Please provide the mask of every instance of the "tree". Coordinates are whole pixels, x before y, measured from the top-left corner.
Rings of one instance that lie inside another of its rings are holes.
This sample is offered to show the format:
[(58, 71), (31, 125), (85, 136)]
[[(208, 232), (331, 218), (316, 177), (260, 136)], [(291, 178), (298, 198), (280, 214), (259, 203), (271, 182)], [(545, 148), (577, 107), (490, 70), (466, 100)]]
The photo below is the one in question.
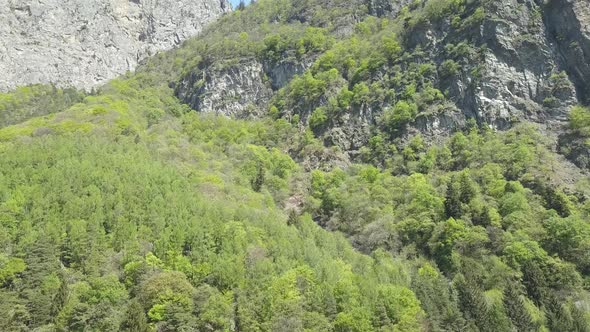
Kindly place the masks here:
[(469, 140), (463, 133), (460, 132), (452, 136), (449, 144), (449, 148), (451, 152), (452, 158), (453, 168), (457, 170), (467, 167), (470, 161), (472, 154), (472, 150)]
[(445, 202), (445, 212), (448, 217), (453, 218), (460, 218), (463, 214), (460, 189), (459, 184), (456, 180), (456, 176), (453, 176), (447, 185), (446, 195)]
[(573, 320), (572, 316), (567, 306), (558, 299), (555, 295), (551, 294), (546, 302), (545, 311), (547, 316), (547, 320), (548, 326), (550, 331), (575, 331), (575, 324)]
[(251, 180), (252, 189), (257, 192), (260, 192), (265, 181), (266, 172), (262, 162), (258, 162), (256, 166), (256, 173), (255, 177)]
[(125, 332), (145, 332), (149, 331), (149, 329), (146, 316), (141, 305), (136, 299), (132, 300), (127, 309), (126, 315), (121, 325), (121, 330)]
[(415, 118), (418, 111), (417, 105), (415, 103), (402, 100), (396, 103), (392, 108), (385, 109), (381, 120), (386, 130), (393, 134), (403, 129), (406, 124), (410, 122)]
[(481, 331), (494, 331), (493, 327), (490, 323), (491, 315), (490, 309), (487, 303), (483, 293), (477, 284), (471, 278), (467, 279), (461, 273), (455, 277), (454, 284), (456, 290), (457, 290), (460, 306), (460, 307), (466, 318), (476, 325)]
[(528, 261), (523, 264), (521, 269), (523, 273), (523, 284), (525, 285), (528, 296), (538, 305), (542, 305), (545, 301), (547, 296), (547, 288), (545, 275), (541, 269), (538, 264), (532, 261)]
[(52, 307), (53, 297), (61, 285), (59, 279), (55, 274), (59, 269), (56, 247), (49, 238), (43, 236), (38, 238), (27, 253), (25, 260), (28, 268), (23, 272), (23, 282), (24, 290), (23, 294), (27, 301), (27, 305), (31, 318), (30, 322), (32, 327), (36, 327), (47, 323), (52, 320)]
[(574, 327), (573, 331), (580, 332), (590, 332), (590, 322), (585, 312), (575, 304), (570, 304), (570, 310), (573, 322), (573, 327)]
[(293, 208), (289, 210), (289, 213), (287, 223), (290, 226), (297, 226), (299, 223), (299, 216), (296, 209), (294, 208)]
[(505, 310), (511, 321), (518, 331), (526, 332), (529, 331), (537, 331), (537, 326), (533, 322), (531, 317), (525, 306), (523, 296), (519, 290), (519, 284), (512, 282), (505, 287), (503, 297), (503, 302)]
[(66, 303), (68, 298), (68, 286), (65, 273), (63, 271), (59, 273), (60, 286), (57, 292), (53, 298), (51, 312), (51, 314), (55, 320), (58, 315)]
[(436, 331), (440, 330), (447, 331), (457, 331), (464, 330), (466, 323), (460, 310), (459, 311), (457, 296), (452, 292), (447, 279), (439, 273), (439, 271), (430, 264), (426, 263), (419, 269), (417, 274), (412, 280), (412, 288), (424, 309), (428, 315), (428, 323), (431, 329)]

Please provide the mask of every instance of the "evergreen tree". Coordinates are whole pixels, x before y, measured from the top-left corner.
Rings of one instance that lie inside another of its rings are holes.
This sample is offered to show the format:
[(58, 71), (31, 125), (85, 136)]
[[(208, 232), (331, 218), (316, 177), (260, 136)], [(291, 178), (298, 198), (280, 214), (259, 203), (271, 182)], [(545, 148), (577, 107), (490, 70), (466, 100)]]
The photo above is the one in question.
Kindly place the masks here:
[(465, 204), (467, 204), (476, 196), (477, 192), (477, 186), (471, 178), (468, 171), (462, 171), (459, 177), (460, 189), (460, 201)]
[(262, 163), (263, 162), (258, 162), (256, 168), (256, 174), (254, 178), (253, 178), (251, 182), (252, 186), (252, 189), (257, 192), (260, 192), (265, 181), (265, 169)]
[(127, 309), (126, 315), (121, 325), (121, 330), (125, 332), (148, 332), (149, 328), (147, 321), (146, 316), (140, 303), (136, 300), (132, 300)]
[(480, 331), (494, 331), (494, 326), (490, 323), (491, 314), (489, 306), (486, 301), (485, 296), (475, 281), (471, 277), (468, 279), (460, 273), (455, 279), (455, 287), (457, 291), (460, 305), (460, 307), (466, 318), (472, 322), (478, 327)]
[(531, 261), (524, 264), (521, 269), (523, 273), (523, 284), (525, 285), (528, 297), (532, 299), (537, 306), (541, 306), (545, 302), (547, 289), (545, 276), (543, 272), (537, 263)]
[(519, 285), (514, 283), (509, 285), (504, 289), (503, 300), (505, 310), (511, 321), (518, 331), (526, 332), (527, 331), (535, 331), (538, 329), (533, 322), (531, 317), (525, 306), (525, 303), (519, 290)]
[(510, 320), (506, 313), (504, 308), (501, 302), (493, 302), (489, 307), (489, 316), (486, 321), (487, 324), (482, 324), (478, 325), (482, 332), (486, 331), (493, 332), (512, 332), (512, 325)]
[(23, 273), (23, 284), (24, 290), (22, 294), (27, 301), (27, 307), (30, 313), (30, 321), (31, 327), (36, 327), (48, 323), (52, 320), (52, 304), (56, 289), (47, 290), (43, 291), (43, 284), (47, 281), (56, 277), (52, 274), (57, 272), (59, 267), (56, 247), (53, 243), (51, 239), (45, 236), (39, 236), (26, 255), (27, 268)]
[(571, 304), (570, 307), (571, 316), (573, 321), (573, 331), (578, 332), (590, 332), (590, 323), (587, 318), (584, 311), (574, 304)]
[(391, 320), (387, 314), (387, 310), (383, 302), (384, 301), (378, 301), (375, 308), (376, 314), (375, 320), (376, 319), (375, 325), (381, 327), (382, 329), (386, 329), (391, 326)]
[(571, 314), (567, 307), (554, 295), (551, 294), (546, 301), (545, 309), (547, 320), (547, 324), (550, 331), (575, 331), (575, 324)]
[(55, 320), (62, 309), (66, 303), (68, 298), (68, 284), (66, 278), (65, 272), (59, 272), (60, 286), (57, 292), (53, 298), (51, 312), (51, 314)]
[(297, 226), (299, 223), (299, 217), (297, 212), (295, 209), (291, 209), (289, 212), (287, 223), (290, 226)]
[(460, 218), (463, 213), (462, 209), (460, 188), (455, 176), (453, 176), (447, 185), (446, 197), (445, 202), (445, 212), (448, 218)]
[(431, 266), (428, 264), (418, 270), (418, 274), (412, 279), (412, 288), (420, 302), (422, 307), (428, 314), (428, 322), (432, 330), (446, 330), (450, 331), (461, 330), (465, 327), (465, 321), (460, 310), (459, 310), (457, 297), (450, 286), (447, 279)]

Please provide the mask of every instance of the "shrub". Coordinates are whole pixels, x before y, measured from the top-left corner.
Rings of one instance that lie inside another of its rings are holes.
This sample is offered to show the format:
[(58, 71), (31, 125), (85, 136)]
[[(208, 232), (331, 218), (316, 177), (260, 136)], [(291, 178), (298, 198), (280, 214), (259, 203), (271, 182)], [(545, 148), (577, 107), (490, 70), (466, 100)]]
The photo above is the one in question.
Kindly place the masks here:
[(415, 118), (418, 109), (416, 104), (405, 101), (402, 100), (396, 103), (394, 107), (385, 110), (383, 116), (383, 122), (387, 129), (395, 131), (401, 129), (401, 127), (413, 120)]
[(313, 130), (317, 130), (327, 123), (328, 117), (327, 113), (324, 107), (320, 107), (320, 108), (315, 109), (313, 113), (311, 115), (309, 121), (310, 126)]
[(452, 59), (448, 59), (443, 62), (439, 67), (439, 75), (444, 78), (453, 77), (458, 74), (461, 68), (461, 66), (453, 60)]
[(576, 106), (571, 110), (570, 117), (570, 125), (572, 129), (580, 131), (586, 135), (590, 135), (590, 109), (586, 107)]

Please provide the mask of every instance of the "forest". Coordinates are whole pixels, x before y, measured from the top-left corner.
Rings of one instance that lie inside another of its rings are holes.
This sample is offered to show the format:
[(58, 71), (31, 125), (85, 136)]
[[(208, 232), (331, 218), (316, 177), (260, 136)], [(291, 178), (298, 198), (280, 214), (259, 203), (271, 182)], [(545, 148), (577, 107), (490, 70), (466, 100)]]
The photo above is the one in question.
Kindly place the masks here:
[[(427, 331), (590, 331), (590, 178), (587, 170), (568, 161), (565, 157), (590, 143), (590, 108), (583, 104), (571, 107), (563, 129), (573, 139), (559, 146), (543, 126), (529, 120), (516, 121), (503, 131), (472, 119), (443, 136), (433, 137), (412, 128), (413, 123), (438, 112), (457, 111), (444, 86), (450, 78), (462, 76), (476, 82), (484, 68), (479, 64), (485, 46), (471, 43), (467, 34), (483, 20), (492, 0), (432, 0), (407, 2), (396, 19), (375, 16), (365, 1), (324, 0), (259, 0), (227, 15), (175, 50), (157, 54), (138, 69), (90, 92), (39, 84), (0, 94), (0, 331), (299, 331), (304, 332)], [(179, 82), (188, 76), (202, 74), (208, 66), (229, 67), (251, 57), (266, 63), (310, 59), (311, 66), (275, 92), (268, 104), (245, 117), (230, 117), (196, 111), (178, 96)], [(351, 124), (350, 114), (370, 106), (381, 110), (371, 123), (369, 139), (353, 155), (326, 139), (330, 130)], [(408, 40), (416, 26), (444, 22), (461, 36), (442, 46), (444, 54), (433, 60)], [(545, 105), (558, 104), (564, 74), (557, 73), (549, 79), (555, 88)]]

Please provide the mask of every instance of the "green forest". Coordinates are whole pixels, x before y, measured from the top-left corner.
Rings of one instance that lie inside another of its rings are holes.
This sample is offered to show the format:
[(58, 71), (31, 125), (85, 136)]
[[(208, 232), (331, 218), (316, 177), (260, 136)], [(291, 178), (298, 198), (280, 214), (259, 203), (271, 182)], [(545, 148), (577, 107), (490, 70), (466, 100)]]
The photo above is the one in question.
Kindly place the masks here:
[[(573, 140), (556, 148), (554, 140), (536, 122), (516, 121), (502, 132), (474, 119), (435, 140), (410, 128), (418, 119), (454, 109), (444, 82), (459, 76), (478, 82), (483, 45), (471, 44), (469, 33), (480, 24), (493, 0), (409, 0), (395, 19), (373, 15), (366, 1), (322, 0), (260, 0), (223, 17), (175, 50), (159, 53), (139, 68), (90, 92), (38, 84), (0, 94), (0, 331), (249, 331), (354, 332), (377, 331), (462, 331), (501, 332), (524, 331), (590, 331), (590, 178), (587, 171), (568, 162), (565, 156), (581, 146), (590, 146), (590, 107), (583, 105), (572, 107), (565, 129)], [(230, 67), (251, 58), (270, 63), (310, 58), (309, 69), (278, 90), (267, 106), (242, 119), (198, 112), (177, 97), (178, 82), (189, 75), (201, 75), (207, 66)], [(369, 105), (381, 109), (370, 129), (371, 137), (347, 163), (345, 150), (326, 141), (326, 133), (348, 121), (350, 114)], [(414, 30), (426, 24), (447, 24), (457, 37), (449, 39), (439, 58), (432, 59), (409, 41)], [(558, 100), (560, 74), (552, 78)]]

